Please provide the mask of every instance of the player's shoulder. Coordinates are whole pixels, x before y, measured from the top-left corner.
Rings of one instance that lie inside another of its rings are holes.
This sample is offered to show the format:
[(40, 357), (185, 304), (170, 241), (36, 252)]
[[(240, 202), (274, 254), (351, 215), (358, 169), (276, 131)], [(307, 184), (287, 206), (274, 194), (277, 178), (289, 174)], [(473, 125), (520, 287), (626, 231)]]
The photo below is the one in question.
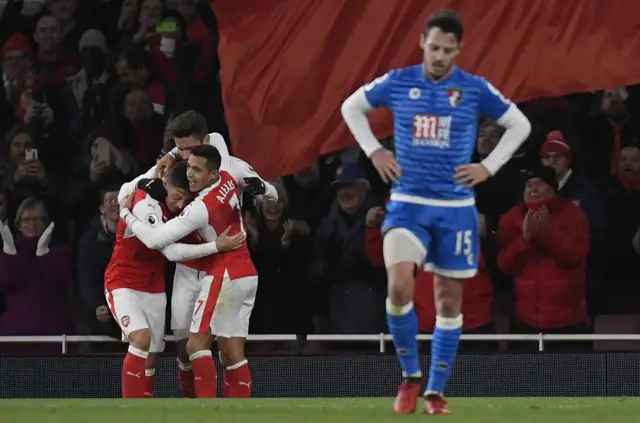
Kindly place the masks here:
[(421, 79), (422, 71), (422, 65), (420, 64), (399, 68), (394, 69), (388, 72), (389, 78), (394, 80), (405, 81), (413, 81), (417, 79)]
[(479, 87), (487, 84), (487, 80), (482, 76), (465, 71), (463, 69), (456, 67), (453, 77), (454, 81), (460, 83), (464, 83), (471, 86), (475, 86)]

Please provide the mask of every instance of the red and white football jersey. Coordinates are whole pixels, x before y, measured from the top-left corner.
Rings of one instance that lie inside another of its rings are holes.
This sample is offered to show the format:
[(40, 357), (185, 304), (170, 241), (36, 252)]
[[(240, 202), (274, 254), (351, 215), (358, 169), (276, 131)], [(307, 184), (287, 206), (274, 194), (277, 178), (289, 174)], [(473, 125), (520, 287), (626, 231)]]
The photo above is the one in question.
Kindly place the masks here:
[[(221, 171), (219, 180), (213, 185), (200, 192), (197, 198), (188, 205), (179, 216), (166, 222), (165, 224), (154, 227), (145, 224), (139, 216), (134, 213), (124, 215), (132, 230), (149, 248), (162, 249), (196, 231), (201, 239), (208, 243), (213, 241), (231, 225), (231, 229), (228, 235), (234, 235), (240, 232), (245, 233), (241, 212), (241, 202), (238, 192), (238, 186), (232, 175), (225, 171)], [(212, 255), (202, 259), (205, 271), (212, 275), (222, 275), (226, 272), (231, 279), (253, 276), (257, 274), (245, 241), (242, 247), (234, 251)]]
[[(108, 266), (105, 272), (105, 290), (110, 291), (120, 288), (127, 288), (149, 293), (165, 293), (164, 271), (165, 257), (161, 251), (150, 249), (133, 234), (124, 221), (120, 219), (117, 229), (115, 246)], [(132, 213), (150, 227), (155, 227), (162, 224), (171, 215), (164, 203), (160, 203), (141, 190), (137, 190), (134, 195), (132, 203)]]

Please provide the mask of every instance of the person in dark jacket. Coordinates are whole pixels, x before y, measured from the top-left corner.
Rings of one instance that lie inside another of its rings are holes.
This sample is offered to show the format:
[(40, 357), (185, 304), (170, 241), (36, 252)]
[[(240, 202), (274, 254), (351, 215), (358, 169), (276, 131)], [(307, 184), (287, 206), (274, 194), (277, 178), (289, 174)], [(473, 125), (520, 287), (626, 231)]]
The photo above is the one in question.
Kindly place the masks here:
[(497, 236), (499, 246), (498, 265), (503, 272), (513, 277), (515, 297), (515, 320), (511, 331), (516, 333), (582, 333), (588, 330), (588, 320), (585, 289), (585, 274), (589, 244), (589, 224), (585, 213), (576, 205), (557, 194), (558, 186), (553, 168), (543, 166), (528, 171), (523, 204), (516, 205), (500, 219)]
[(587, 297), (590, 315), (594, 317), (604, 311), (602, 282), (605, 278), (606, 232), (606, 215), (600, 196), (595, 186), (580, 169), (572, 167), (573, 159), (573, 152), (561, 131), (552, 131), (548, 135), (540, 150), (540, 157), (542, 165), (552, 167), (555, 171), (559, 189), (559, 195), (580, 207), (585, 213), (589, 221), (590, 233), (590, 245), (587, 269)]
[(346, 164), (338, 169), (332, 187), (337, 197), (332, 206), (328, 215), (321, 222), (316, 234), (314, 259), (311, 269), (311, 274), (324, 298), (328, 299), (328, 310), (324, 310), (329, 322), (328, 333), (359, 334), (383, 333), (386, 329), (384, 306), (386, 295), (386, 281), (384, 269), (376, 268), (370, 264), (365, 245), (365, 221), (366, 213), (372, 205), (368, 183), (364, 170), (355, 164)]
[[(44, 202), (36, 198), (27, 198), (18, 208), (15, 219), (17, 234), (15, 239), (8, 225), (0, 224), (0, 233), (3, 243), (3, 251), (0, 255), (0, 291), (4, 294), (6, 309), (0, 318), (0, 336), (37, 336), (71, 334), (74, 332), (70, 310), (70, 291), (72, 275), (72, 254), (68, 245), (60, 244), (50, 245), (55, 225), (50, 222)], [(25, 346), (19, 345), (14, 349), (8, 345), (1, 348), (3, 353), (19, 352)], [(59, 346), (52, 346), (50, 351), (59, 352)], [(50, 350), (46, 346), (41, 346), (39, 352)]]
[(115, 237), (119, 216), (119, 207), (117, 198), (119, 187), (111, 184), (102, 189), (100, 197), (99, 213), (92, 221), (88, 230), (82, 234), (79, 241), (78, 250), (77, 272), (79, 293), (85, 308), (90, 332), (93, 335), (119, 336), (120, 330), (113, 318), (106, 301), (104, 293), (104, 273), (109, 262), (115, 243)]

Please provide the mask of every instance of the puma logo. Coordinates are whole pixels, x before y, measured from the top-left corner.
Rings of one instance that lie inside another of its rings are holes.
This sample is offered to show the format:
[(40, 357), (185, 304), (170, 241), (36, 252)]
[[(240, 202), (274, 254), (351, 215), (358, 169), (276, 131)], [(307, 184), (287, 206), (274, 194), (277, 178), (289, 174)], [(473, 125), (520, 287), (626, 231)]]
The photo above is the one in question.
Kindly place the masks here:
[(251, 382), (238, 382), (239, 386), (240, 385), (246, 386), (250, 388), (251, 386)]
[(202, 380), (202, 378), (200, 377), (195, 377), (194, 375), (194, 380)]
[(141, 373), (137, 373), (127, 372), (126, 375), (132, 376), (137, 378), (140, 379), (141, 379)]

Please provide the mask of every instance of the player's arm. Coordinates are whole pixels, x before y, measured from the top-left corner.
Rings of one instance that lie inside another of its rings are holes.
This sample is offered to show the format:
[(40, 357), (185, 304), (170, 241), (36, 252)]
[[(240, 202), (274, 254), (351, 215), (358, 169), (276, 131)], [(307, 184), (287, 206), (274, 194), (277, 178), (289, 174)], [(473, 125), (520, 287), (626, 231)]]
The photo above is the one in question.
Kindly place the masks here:
[(513, 155), (527, 138), (531, 131), (531, 124), (527, 118), (514, 103), (507, 99), (490, 83), (482, 78), (480, 78), (480, 113), (493, 119), (506, 130), (502, 137), (494, 149), (481, 163), (488, 170), (491, 175), (497, 173), (500, 168), (510, 160)]
[[(151, 226), (142, 221), (147, 217), (141, 219), (137, 217), (141, 215), (146, 215), (143, 210), (139, 213), (134, 214), (129, 209), (125, 208), (121, 210), (120, 215), (130, 229), (148, 248), (155, 249), (162, 249), (174, 243), (188, 235), (190, 233), (204, 227), (208, 224), (208, 211), (205, 204), (199, 200), (195, 200), (185, 208), (179, 216), (170, 220), (166, 224)], [(138, 207), (138, 202), (134, 208)]]
[(372, 82), (360, 88), (345, 100), (341, 107), (341, 112), (345, 122), (359, 145), (368, 157), (377, 150), (383, 148), (373, 132), (366, 115), (369, 112), (379, 107), (388, 106), (390, 97), (391, 83), (395, 73), (392, 71), (378, 78)]
[(121, 202), (123, 198), (134, 193), (137, 188), (138, 182), (143, 179), (154, 178), (155, 176), (156, 166), (152, 166), (148, 171), (141, 175), (140, 175), (131, 181), (123, 184), (118, 194), (118, 201)]
[(172, 244), (162, 249), (161, 251), (168, 260), (175, 262), (190, 260), (212, 255), (218, 253), (217, 243), (215, 241), (202, 244), (188, 244), (178, 243)]
[(242, 182), (248, 185), (252, 185), (252, 190), (250, 191), (262, 192), (261, 197), (266, 200), (278, 201), (278, 194), (276, 189), (273, 185), (262, 179), (258, 173), (246, 162), (236, 157), (228, 156), (228, 168), (226, 169), (233, 177), (237, 184), (241, 184)]

